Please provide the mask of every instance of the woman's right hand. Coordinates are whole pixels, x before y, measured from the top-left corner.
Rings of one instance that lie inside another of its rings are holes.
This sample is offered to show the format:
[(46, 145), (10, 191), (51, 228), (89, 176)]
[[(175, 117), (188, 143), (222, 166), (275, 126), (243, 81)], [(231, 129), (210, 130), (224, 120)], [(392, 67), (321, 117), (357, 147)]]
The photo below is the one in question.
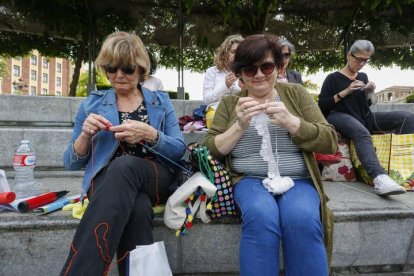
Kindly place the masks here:
[(228, 89), (230, 89), (230, 88), (237, 79), (237, 78), (233, 72), (231, 72), (227, 74), (225, 78), (225, 82)]
[(96, 134), (99, 130), (107, 130), (112, 126), (111, 122), (104, 117), (100, 115), (92, 113), (91, 112), (85, 120), (82, 127), (82, 134), (87, 137), (89, 138)]
[(366, 84), (362, 81), (358, 80), (355, 80), (349, 85), (348, 90), (348, 95), (352, 93), (356, 90), (358, 90), (362, 89), (365, 85)]
[(250, 97), (241, 97), (238, 101), (236, 107), (236, 109), (237, 121), (240, 127), (244, 130), (248, 128), (249, 126), (250, 120), (261, 111), (264, 107), (264, 106)]

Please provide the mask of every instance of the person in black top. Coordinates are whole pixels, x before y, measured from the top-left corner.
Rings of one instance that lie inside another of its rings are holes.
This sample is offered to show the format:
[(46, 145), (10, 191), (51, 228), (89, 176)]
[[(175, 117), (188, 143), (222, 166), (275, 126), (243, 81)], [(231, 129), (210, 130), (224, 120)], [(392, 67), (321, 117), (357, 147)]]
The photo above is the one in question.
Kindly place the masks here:
[(318, 104), (322, 112), (330, 123), (335, 126), (336, 130), (346, 137), (354, 141), (357, 155), (366, 171), (373, 179), (376, 194), (383, 195), (400, 194), (405, 193), (405, 189), (390, 178), (381, 166), (372, 143), (371, 134), (375, 131), (390, 131), (401, 134), (414, 133), (414, 113), (410, 112), (397, 111), (391, 112), (372, 112), (369, 107), (372, 103), (371, 98), (376, 87), (374, 83), (370, 81), (365, 73), (359, 72), (369, 60), (374, 52), (374, 46), (369, 40), (357, 40), (351, 47), (347, 55), (347, 64), (339, 71), (329, 74), (323, 83)]

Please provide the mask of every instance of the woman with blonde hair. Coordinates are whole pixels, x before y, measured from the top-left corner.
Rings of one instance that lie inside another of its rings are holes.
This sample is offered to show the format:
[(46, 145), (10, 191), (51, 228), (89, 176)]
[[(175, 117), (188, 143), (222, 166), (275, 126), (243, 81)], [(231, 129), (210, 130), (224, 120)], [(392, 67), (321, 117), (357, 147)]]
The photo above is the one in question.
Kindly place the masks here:
[(144, 45), (138, 36), (124, 32), (116, 32), (107, 37), (95, 62), (106, 74), (113, 88), (103, 91), (94, 91), (81, 104), (75, 117), (75, 123), (72, 136), (64, 154), (64, 166), (71, 171), (86, 168), (82, 184), (82, 194), (88, 194), (89, 204), (77, 229), (70, 247), (69, 255), (61, 273), (63, 275), (107, 275), (113, 256), (117, 253), (120, 276), (127, 274), (128, 253), (138, 245), (148, 245), (153, 243), (153, 207), (159, 204), (165, 203), (174, 188), (174, 168), (170, 161), (181, 161), (185, 151), (185, 145), (172, 104), (167, 94), (159, 91), (150, 91), (139, 84), (150, 74), (150, 61)]
[(231, 70), (235, 52), (238, 45), (244, 38), (240, 35), (231, 35), (226, 38), (216, 50), (214, 60), (215, 66), (208, 68), (205, 74), (203, 86), (203, 101), (207, 106), (206, 111), (207, 127), (210, 127), (214, 114), (214, 112), (217, 107), (220, 100), (226, 95), (237, 93), (241, 90), (238, 79)]

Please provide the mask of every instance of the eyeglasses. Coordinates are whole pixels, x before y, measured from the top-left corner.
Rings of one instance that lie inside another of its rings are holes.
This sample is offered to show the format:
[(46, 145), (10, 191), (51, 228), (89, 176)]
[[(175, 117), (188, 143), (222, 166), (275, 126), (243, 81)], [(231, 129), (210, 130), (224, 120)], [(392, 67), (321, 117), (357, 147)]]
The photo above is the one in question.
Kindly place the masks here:
[(107, 73), (109, 73), (113, 74), (117, 72), (119, 68), (124, 74), (128, 75), (132, 75), (136, 70), (136, 67), (134, 66), (115, 67), (109, 66), (105, 66), (104, 68)]
[(358, 63), (363, 63), (365, 64), (369, 62), (370, 60), (370, 58), (367, 58), (367, 59), (355, 56), (352, 52), (351, 55)]
[(270, 62), (266, 62), (258, 66), (252, 65), (244, 67), (243, 70), (244, 74), (248, 77), (254, 77), (257, 73), (258, 68), (260, 68), (261, 72), (265, 75), (269, 75), (272, 74), (275, 68), (275, 63)]
[(291, 55), (291, 53), (289, 52), (287, 53), (282, 53), (284, 57), (284, 59), (290, 59)]

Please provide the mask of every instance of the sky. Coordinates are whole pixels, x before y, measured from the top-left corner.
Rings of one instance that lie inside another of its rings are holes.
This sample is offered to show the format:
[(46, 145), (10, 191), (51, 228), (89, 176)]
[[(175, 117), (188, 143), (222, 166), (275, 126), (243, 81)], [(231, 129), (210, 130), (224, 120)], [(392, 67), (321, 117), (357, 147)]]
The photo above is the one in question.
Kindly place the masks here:
[[(361, 71), (366, 73), (370, 81), (373, 81), (376, 85), (376, 93), (391, 86), (414, 86), (414, 70), (402, 70), (397, 67), (384, 67), (379, 70), (370, 67), (368, 63)], [(185, 91), (190, 93), (190, 100), (202, 100), (202, 91), (204, 75), (203, 73), (199, 73), (188, 71), (184, 71), (184, 85)], [(177, 90), (178, 80), (178, 74), (176, 70), (172, 69), (166, 69), (162, 67), (159, 67), (156, 72), (155, 77), (160, 78), (163, 83), (166, 90), (175, 91)], [(319, 90), (325, 78), (330, 72), (319, 72), (312, 75), (302, 75), (303, 80), (310, 80), (318, 85)]]

